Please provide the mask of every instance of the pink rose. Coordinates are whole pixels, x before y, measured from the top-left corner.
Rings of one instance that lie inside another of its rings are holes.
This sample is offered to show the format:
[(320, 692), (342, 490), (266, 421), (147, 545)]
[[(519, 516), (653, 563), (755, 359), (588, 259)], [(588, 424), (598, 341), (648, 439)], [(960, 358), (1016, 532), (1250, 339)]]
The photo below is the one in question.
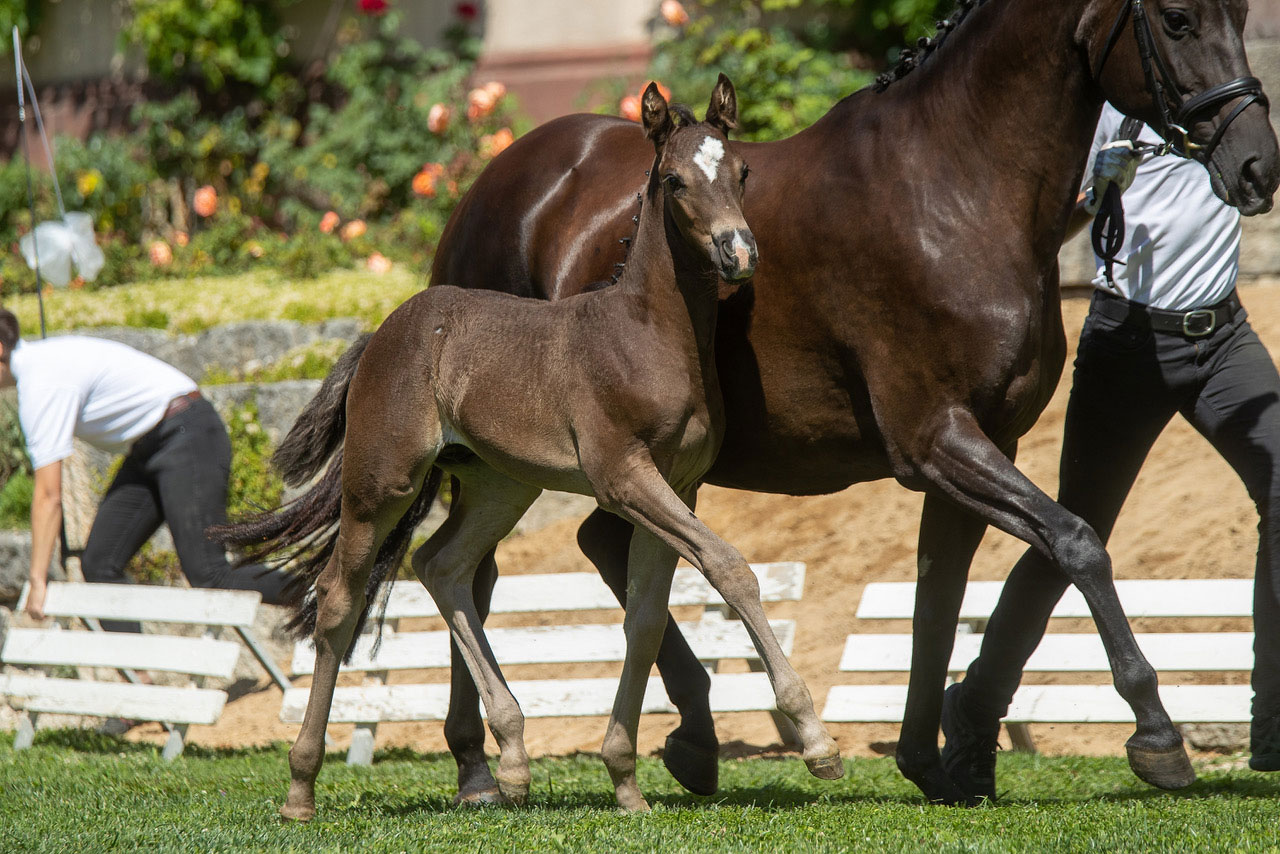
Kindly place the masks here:
[(158, 240), (151, 243), (148, 250), (150, 260), (153, 265), (159, 267), (168, 266), (173, 260), (173, 254), (169, 245), (163, 241)]
[(621, 99), (619, 106), (619, 112), (621, 116), (629, 120), (637, 122), (641, 121), (641, 102), (639, 97), (635, 95), (628, 95)]
[(328, 211), (323, 216), (319, 224), (319, 230), (323, 233), (328, 234), (332, 233), (337, 226), (340, 219), (338, 214), (333, 211)]
[(367, 229), (366, 223), (362, 220), (357, 219), (351, 221), (344, 225), (340, 232), (341, 239), (347, 241), (361, 237), (366, 233)]
[(437, 135), (441, 135), (445, 133), (449, 126), (452, 114), (452, 110), (447, 106), (440, 103), (436, 103), (429, 110), (427, 120), (427, 125), (430, 132)]
[(366, 262), (367, 269), (372, 272), (378, 274), (384, 274), (390, 271), (392, 266), (391, 261), (379, 252), (374, 252), (368, 258)]
[(690, 19), (688, 14), (681, 3), (676, 0), (664, 0), (660, 6), (660, 14), (668, 25), (675, 27), (680, 27), (688, 23)]
[(193, 201), (193, 210), (201, 217), (210, 217), (216, 212), (218, 204), (218, 198), (216, 190), (211, 185), (205, 185), (196, 190)]

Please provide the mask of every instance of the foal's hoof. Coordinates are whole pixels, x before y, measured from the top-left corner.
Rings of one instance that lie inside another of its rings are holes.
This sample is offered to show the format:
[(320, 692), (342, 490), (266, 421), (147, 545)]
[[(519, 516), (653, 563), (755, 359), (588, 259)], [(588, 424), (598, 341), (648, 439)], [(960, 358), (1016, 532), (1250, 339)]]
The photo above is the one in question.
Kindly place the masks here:
[(505, 797), (510, 804), (517, 806), (523, 806), (527, 801), (530, 787), (529, 780), (504, 780), (501, 774), (498, 774), (498, 783), (501, 795)]
[(693, 794), (704, 796), (714, 795), (718, 788), (718, 749), (708, 747), (696, 744), (673, 735), (666, 738), (662, 761), (673, 777), (680, 785)]
[(845, 771), (841, 756), (837, 753), (816, 758), (806, 758), (805, 763), (811, 775), (820, 779), (831, 780), (839, 779), (844, 776)]
[(459, 791), (453, 800), (453, 806), (464, 807), (505, 806), (511, 803), (497, 786), (484, 789), (467, 791)]
[(302, 806), (292, 806), (287, 803), (279, 809), (279, 813), (283, 821), (287, 823), (297, 822), (302, 823), (308, 822), (314, 818), (315, 812), (314, 807)]
[(1184, 747), (1180, 744), (1174, 749), (1162, 751), (1150, 750), (1126, 744), (1126, 748), (1131, 769), (1140, 779), (1160, 789), (1171, 790), (1185, 788), (1196, 780), (1196, 775)]

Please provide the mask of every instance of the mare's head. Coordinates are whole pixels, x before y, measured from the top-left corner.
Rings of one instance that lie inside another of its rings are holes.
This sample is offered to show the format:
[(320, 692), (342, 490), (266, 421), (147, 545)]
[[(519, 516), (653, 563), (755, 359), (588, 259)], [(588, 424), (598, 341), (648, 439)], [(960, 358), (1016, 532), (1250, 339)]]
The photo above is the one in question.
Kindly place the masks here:
[(728, 134), (737, 124), (736, 95), (732, 83), (721, 73), (708, 108), (705, 121), (698, 123), (684, 107), (670, 107), (652, 82), (642, 97), (642, 120), (646, 136), (653, 142), (657, 155), (654, 174), (661, 183), (666, 210), (690, 247), (702, 254), (725, 281), (735, 281), (752, 276), (758, 260), (756, 242), (743, 216), (742, 201), (748, 169), (745, 163), (727, 144)]
[(1203, 162), (1210, 174), (1215, 194), (1247, 215), (1269, 211), (1280, 179), (1280, 154), (1268, 117), (1269, 105), (1258, 81), (1250, 74), (1242, 37), (1248, 0), (1093, 0), (1083, 20), (1082, 32), (1091, 72), (1107, 99), (1122, 112), (1140, 119), (1161, 133), (1179, 152)]

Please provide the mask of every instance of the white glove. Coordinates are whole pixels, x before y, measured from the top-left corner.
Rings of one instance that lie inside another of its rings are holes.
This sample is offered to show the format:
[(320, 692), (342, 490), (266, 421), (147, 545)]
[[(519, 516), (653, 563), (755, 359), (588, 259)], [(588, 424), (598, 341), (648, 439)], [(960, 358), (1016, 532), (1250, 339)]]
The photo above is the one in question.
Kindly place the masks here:
[(1122, 194), (1134, 181), (1137, 167), (1141, 159), (1141, 153), (1135, 149), (1134, 143), (1129, 139), (1112, 141), (1103, 146), (1095, 159), (1093, 169), (1093, 184), (1087, 192), (1085, 210), (1090, 214), (1097, 214), (1108, 186), (1115, 185)]

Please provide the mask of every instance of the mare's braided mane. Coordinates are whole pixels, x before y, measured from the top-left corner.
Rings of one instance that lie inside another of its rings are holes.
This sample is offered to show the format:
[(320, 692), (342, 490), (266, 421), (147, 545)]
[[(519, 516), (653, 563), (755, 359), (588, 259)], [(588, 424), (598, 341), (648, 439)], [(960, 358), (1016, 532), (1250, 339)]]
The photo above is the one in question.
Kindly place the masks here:
[[(616, 284), (625, 267), (638, 230), (640, 215), (638, 211), (632, 218), (633, 223), (636, 227), (631, 236), (622, 238), (618, 242), (624, 245), (624, 260), (614, 264), (614, 272), (610, 277), (610, 284)], [(697, 123), (696, 117), (692, 110), (684, 104), (673, 103), (667, 108), (673, 117), (678, 128), (682, 128)], [(638, 208), (643, 206), (643, 194), (637, 194)], [(644, 174), (649, 178), (649, 169)]]
[(914, 47), (903, 48), (900, 53), (898, 62), (894, 67), (878, 76), (875, 83), (875, 91), (882, 92), (891, 84), (920, 66), (940, 47), (948, 35), (959, 26), (971, 11), (984, 4), (987, 0), (959, 0), (959, 6), (950, 18), (936, 22), (937, 31), (933, 37), (920, 37)]

